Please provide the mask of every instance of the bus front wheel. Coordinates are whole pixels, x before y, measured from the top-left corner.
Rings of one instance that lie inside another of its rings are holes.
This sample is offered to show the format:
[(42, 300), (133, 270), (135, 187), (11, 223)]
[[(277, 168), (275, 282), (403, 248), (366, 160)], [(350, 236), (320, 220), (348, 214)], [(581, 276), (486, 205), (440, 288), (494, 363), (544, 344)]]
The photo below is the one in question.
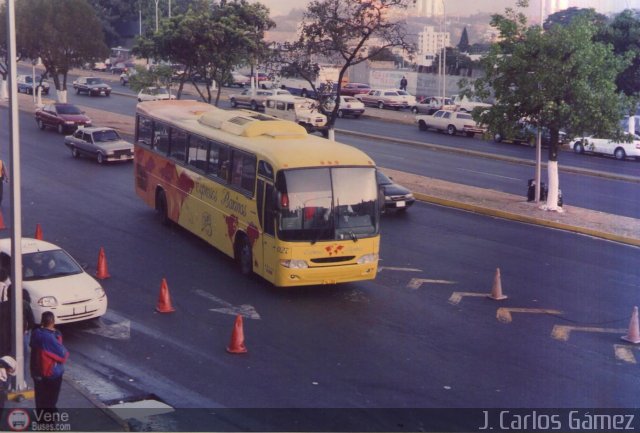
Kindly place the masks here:
[(252, 251), (251, 246), (246, 236), (241, 235), (236, 242), (236, 260), (241, 273), (244, 275), (250, 275), (252, 272), (253, 264)]

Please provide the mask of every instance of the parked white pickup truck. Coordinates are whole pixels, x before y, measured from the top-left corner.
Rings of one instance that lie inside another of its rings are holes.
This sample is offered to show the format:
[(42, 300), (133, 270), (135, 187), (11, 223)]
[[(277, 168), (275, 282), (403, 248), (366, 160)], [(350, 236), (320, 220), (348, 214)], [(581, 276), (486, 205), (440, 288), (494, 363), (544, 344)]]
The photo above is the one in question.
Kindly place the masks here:
[(451, 98), (453, 102), (457, 107), (458, 111), (464, 111), (471, 112), (475, 107), (487, 108), (491, 107), (491, 104), (485, 103), (475, 99), (469, 99), (468, 97), (459, 95), (453, 95)]

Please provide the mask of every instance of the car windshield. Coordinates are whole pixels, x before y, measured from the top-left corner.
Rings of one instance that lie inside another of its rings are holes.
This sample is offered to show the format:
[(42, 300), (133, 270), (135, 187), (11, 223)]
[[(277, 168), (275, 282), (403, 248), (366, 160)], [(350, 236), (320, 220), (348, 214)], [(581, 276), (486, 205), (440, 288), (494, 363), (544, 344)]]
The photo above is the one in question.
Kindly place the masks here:
[(352, 97), (344, 97), (344, 102), (348, 103), (359, 102), (356, 98)]
[(398, 90), (397, 93), (400, 95), (406, 96), (410, 96), (410, 94), (409, 93), (402, 90)]
[(87, 84), (101, 84), (104, 82), (101, 79), (97, 78), (90, 78), (88, 79), (87, 80)]
[(93, 136), (94, 142), (99, 142), (116, 141), (120, 139), (119, 135), (118, 134), (115, 130), (104, 130), (102, 131), (97, 131), (93, 133)]
[(153, 94), (167, 94), (169, 93), (166, 88), (154, 88), (156, 89), (151, 89), (150, 93)]
[(377, 184), (380, 185), (387, 185), (392, 183), (392, 182), (385, 174), (378, 170), (376, 170), (376, 176)]
[(79, 274), (83, 272), (82, 268), (76, 262), (66, 251), (60, 249), (54, 250), (27, 254), (23, 254), (23, 281), (32, 281), (60, 277), (70, 275)]
[[(361, 237), (372, 236), (378, 232), (378, 215), (376, 210), (377, 190), (373, 168), (355, 167), (338, 167), (334, 168), (317, 168), (290, 170), (279, 172), (277, 180), (277, 189), (279, 193), (279, 206), (278, 235), (280, 239), (291, 241), (309, 241), (353, 239), (354, 241)], [(354, 189), (352, 185), (359, 185)]]
[(77, 115), (82, 114), (82, 111), (77, 107), (73, 105), (57, 105), (56, 108), (57, 112), (60, 114)]

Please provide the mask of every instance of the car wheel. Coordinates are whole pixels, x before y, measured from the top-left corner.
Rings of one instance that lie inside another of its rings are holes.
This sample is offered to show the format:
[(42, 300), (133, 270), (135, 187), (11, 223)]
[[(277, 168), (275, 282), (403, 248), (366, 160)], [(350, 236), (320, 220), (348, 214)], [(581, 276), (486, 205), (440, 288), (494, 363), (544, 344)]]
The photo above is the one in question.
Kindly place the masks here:
[(231, 107), (236, 108), (238, 105), (235, 99), (236, 98), (231, 98), (230, 101)]
[(449, 125), (447, 128), (447, 133), (452, 136), (456, 134), (457, 131), (454, 125)]
[(81, 92), (79, 88), (76, 88), (76, 93), (78, 96)]
[(412, 107), (411, 110), (413, 114), (418, 114), (419, 111), (417, 107)]
[(110, 96), (110, 92), (105, 92), (105, 96), (109, 97)]
[(357, 114), (353, 116), (355, 117), (353, 118), (358, 119), (360, 116), (360, 114)]
[(426, 122), (425, 124), (424, 120), (420, 120), (418, 123), (419, 130), (422, 131), (427, 131), (428, 128)]
[(501, 134), (499, 133), (495, 133), (493, 138), (494, 140), (494, 142), (498, 143), (502, 142), (503, 138)]
[(71, 153), (74, 158), (78, 158), (80, 155), (78, 149), (75, 147), (71, 147)]
[(251, 246), (247, 239), (245, 235), (239, 235), (236, 244), (236, 253), (235, 258), (238, 264), (240, 272), (244, 275), (251, 275), (253, 267), (253, 262)]
[(377, 105), (379, 109), (384, 109), (384, 103), (381, 101), (379, 101)]
[(40, 130), (45, 130), (46, 126), (43, 121), (39, 119), (38, 121), (37, 119), (37, 124)]
[(250, 106), (251, 110), (256, 111), (258, 111), (258, 106), (256, 101), (251, 101)]
[(33, 89), (32, 88), (28, 88), (30, 89), (27, 89), (27, 93), (30, 95), (34, 94), (33, 93)]
[(124, 86), (125, 86), (126, 83), (124, 79), (122, 77), (120, 80), (121, 85)]
[(579, 141), (574, 144), (574, 152), (578, 154), (583, 154), (584, 152), (584, 147), (582, 143), (582, 142)]
[(615, 149), (614, 154), (615, 158), (618, 160), (624, 160), (626, 157), (626, 153), (624, 149), (620, 147), (619, 147)]
[(59, 134), (63, 134), (65, 133), (65, 129), (63, 125), (62, 124), (58, 124), (57, 129), (57, 130)]
[(469, 137), (474, 137), (475, 133), (473, 132), (466, 132), (466, 136)]
[(169, 226), (171, 222), (168, 215), (168, 209), (166, 197), (164, 191), (160, 190), (156, 195), (156, 210), (159, 216), (160, 221), (164, 226)]
[(308, 94), (307, 89), (302, 89), (301, 94), (302, 97), (307, 97)]
[(105, 161), (105, 157), (103, 153), (99, 151), (96, 157), (96, 161), (97, 159), (98, 164), (103, 164)]
[(339, 118), (343, 118), (344, 117), (344, 113), (343, 110), (338, 110), (337, 115)]

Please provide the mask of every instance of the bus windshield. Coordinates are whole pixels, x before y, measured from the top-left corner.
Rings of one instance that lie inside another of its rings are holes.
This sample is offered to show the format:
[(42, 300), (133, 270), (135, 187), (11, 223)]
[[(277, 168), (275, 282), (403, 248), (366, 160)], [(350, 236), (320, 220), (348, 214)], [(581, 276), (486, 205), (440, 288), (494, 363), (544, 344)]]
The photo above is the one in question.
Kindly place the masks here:
[(277, 187), (279, 194), (279, 203), (278, 238), (287, 241), (309, 241), (313, 243), (318, 241), (351, 239), (356, 242), (359, 238), (373, 236), (378, 234), (377, 187), (374, 168), (344, 167), (336, 168), (316, 168), (287, 170), (279, 172), (277, 180)]

